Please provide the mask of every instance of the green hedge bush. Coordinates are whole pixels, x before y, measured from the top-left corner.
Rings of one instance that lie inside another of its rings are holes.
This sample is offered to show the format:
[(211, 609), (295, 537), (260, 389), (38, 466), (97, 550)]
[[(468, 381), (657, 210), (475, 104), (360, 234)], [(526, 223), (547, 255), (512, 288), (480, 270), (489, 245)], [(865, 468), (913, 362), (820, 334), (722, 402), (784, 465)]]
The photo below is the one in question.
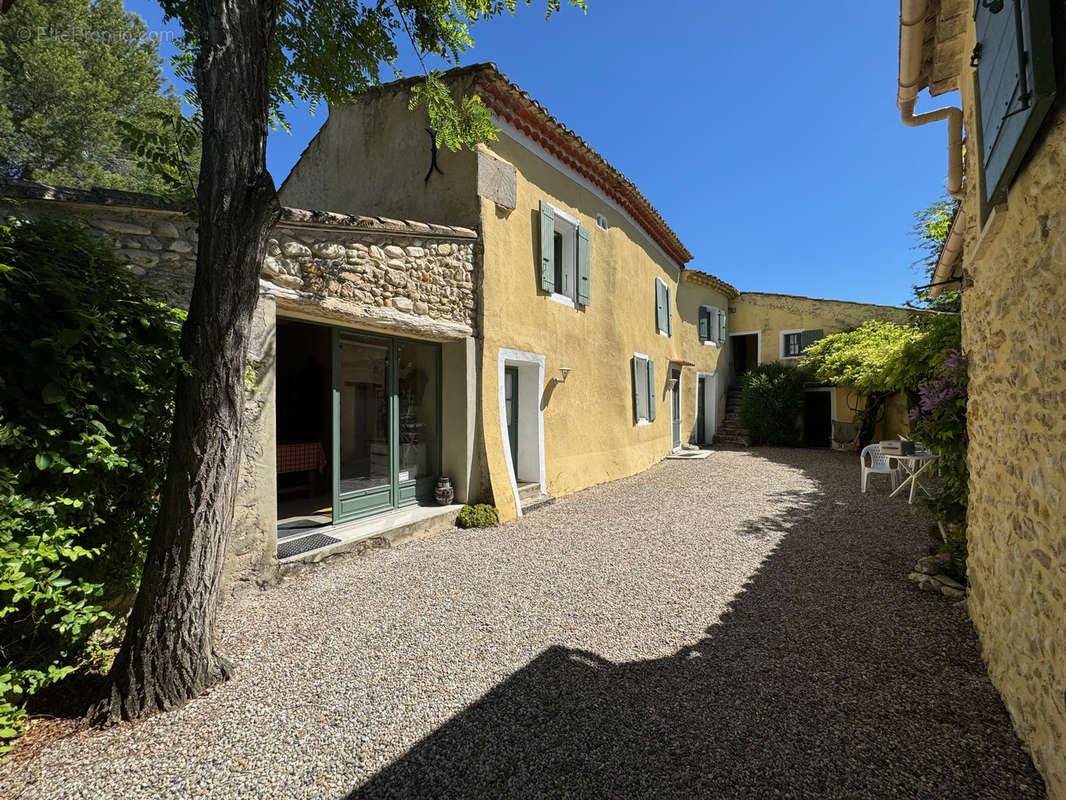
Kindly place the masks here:
[(808, 378), (807, 374), (794, 366), (777, 362), (770, 362), (751, 367), (744, 375), (742, 381), (742, 401), (740, 413), (740, 423), (747, 430), (751, 444), (763, 444), (793, 446), (799, 443), (801, 435), (801, 423), (805, 384)]
[(457, 526), (461, 528), (485, 528), (499, 525), (499, 518), (497, 510), (492, 506), (484, 504), (464, 505), (457, 515)]
[(129, 272), (115, 263), (110, 252), (75, 228), (58, 223), (9, 220), (0, 225), (0, 454), (0, 753), (17, 734), (27, 696), (76, 669), (88, 656), (94, 635), (127, 610), (136, 588), (157, 509), (159, 487), (165, 472), (182, 315), (150, 297)]

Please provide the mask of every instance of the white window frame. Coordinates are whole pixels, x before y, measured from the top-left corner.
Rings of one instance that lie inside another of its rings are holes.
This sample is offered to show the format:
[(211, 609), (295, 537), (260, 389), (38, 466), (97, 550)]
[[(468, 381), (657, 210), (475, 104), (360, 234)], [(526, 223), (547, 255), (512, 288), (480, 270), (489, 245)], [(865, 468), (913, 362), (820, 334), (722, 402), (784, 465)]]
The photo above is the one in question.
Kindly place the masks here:
[(658, 334), (669, 338), (672, 334), (672, 319), (671, 294), (669, 290), (669, 286), (663, 279), (656, 277), (656, 307), (658, 303), (659, 291), (660, 284), (663, 288), (666, 314), (665, 313), (666, 331), (658, 327), (658, 318), (656, 321)]
[(757, 335), (757, 365), (762, 363), (762, 330), (753, 330), (751, 331), (747, 331), (727, 332), (727, 338), (753, 335)]
[(780, 331), (779, 340), (779, 356), (781, 360), (787, 360), (791, 361), (800, 359), (802, 356), (802, 351), (796, 355), (786, 355), (785, 344), (786, 336), (796, 334), (801, 334), (800, 344), (802, 347), (802, 334), (808, 329), (789, 329)]
[[(725, 339), (718, 340), (720, 326), (716, 315), (726, 316), (726, 312), (723, 308), (711, 305), (702, 305), (700, 309), (707, 309), (716, 312), (712, 317), (712, 324), (710, 332), (711, 338), (700, 342), (704, 345), (719, 347), (724, 345)], [(727, 326), (726, 338), (729, 334)], [(697, 324), (697, 336), (698, 334), (698, 322)]]
[[(641, 417), (638, 412), (635, 414), (637, 418), (636, 425), (640, 426), (651, 425), (650, 414), (652, 389), (649, 385), (648, 374), (648, 368), (647, 365), (644, 374), (643, 386), (639, 389), (634, 387), (635, 390), (644, 391), (645, 405), (645, 416)], [(632, 357), (636, 360), (643, 360), (648, 366), (651, 362), (651, 358), (647, 355), (642, 353), (634, 352)]]
[[(552, 205), (554, 216), (554, 232), (561, 235), (563, 245), (562, 254), (562, 276), (564, 280), (564, 286), (559, 286), (557, 280), (555, 289), (549, 296), (551, 300), (571, 308), (577, 308), (577, 285), (578, 281), (577, 268), (577, 233), (580, 226), (580, 220)], [(555, 269), (554, 254), (553, 252), (552, 268)]]

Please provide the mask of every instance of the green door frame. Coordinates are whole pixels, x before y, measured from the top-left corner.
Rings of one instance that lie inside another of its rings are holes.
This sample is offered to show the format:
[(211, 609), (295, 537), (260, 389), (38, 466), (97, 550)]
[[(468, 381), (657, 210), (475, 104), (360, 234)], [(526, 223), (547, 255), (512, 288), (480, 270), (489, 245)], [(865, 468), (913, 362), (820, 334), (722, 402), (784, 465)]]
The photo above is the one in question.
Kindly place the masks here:
[(519, 383), (519, 372), (517, 367), (508, 365), (505, 369), (505, 389), (508, 379), (510, 379), (511, 397), (511, 412), (508, 416), (508, 437), (512, 460), (512, 465), (517, 481), (518, 469), (518, 445), (519, 393), (518, 389)]
[(681, 386), (681, 371), (672, 368), (669, 373), (671, 378), (676, 379), (676, 383), (671, 391), (671, 411), (672, 445), (674, 450), (680, 449), (681, 443), (681, 404), (680, 400)]
[[(437, 442), (436, 465), (439, 470), (442, 463), (442, 358), (439, 344), (420, 340), (402, 338), (353, 329), (342, 329), (330, 326), (332, 354), (331, 362), (332, 414), (332, 480), (333, 520), (334, 524), (375, 514), (413, 504), (432, 495), (437, 475), (424, 476), (401, 482), (399, 478), (400, 435), (399, 430), (399, 372), (397, 368), (397, 345), (400, 341), (436, 345), (437, 394), (436, 398)], [(386, 367), (386, 387), (388, 394), (388, 414), (389, 480), (385, 485), (346, 493), (341, 492), (340, 424), (341, 418), (341, 378), (340, 357), (341, 341), (347, 333), (360, 337), (377, 339), (387, 346)]]

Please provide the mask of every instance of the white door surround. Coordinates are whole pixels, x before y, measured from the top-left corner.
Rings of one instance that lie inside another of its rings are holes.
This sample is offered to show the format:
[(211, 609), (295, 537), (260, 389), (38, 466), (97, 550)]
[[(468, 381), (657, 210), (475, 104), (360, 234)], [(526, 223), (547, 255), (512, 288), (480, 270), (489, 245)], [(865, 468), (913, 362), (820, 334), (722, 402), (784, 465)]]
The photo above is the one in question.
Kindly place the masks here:
[(695, 393), (694, 418), (698, 423), (699, 415), (699, 396), (700, 378), (704, 379), (704, 399), (705, 407), (704, 430), (698, 432), (697, 438), (706, 443), (712, 443), (717, 427), (717, 410), (718, 384), (716, 372), (697, 372)]
[[(544, 449), (544, 428), (541, 404), (545, 370), (545, 356), (522, 351), (500, 348), (498, 359), (498, 397), (501, 440), (517, 514), (523, 515), (518, 490), (518, 481), (539, 483), (541, 492), (546, 493), (546, 475)], [(506, 401), (505, 372), (507, 367), (516, 368), (518, 373), (518, 463), (514, 465), (509, 444)]]

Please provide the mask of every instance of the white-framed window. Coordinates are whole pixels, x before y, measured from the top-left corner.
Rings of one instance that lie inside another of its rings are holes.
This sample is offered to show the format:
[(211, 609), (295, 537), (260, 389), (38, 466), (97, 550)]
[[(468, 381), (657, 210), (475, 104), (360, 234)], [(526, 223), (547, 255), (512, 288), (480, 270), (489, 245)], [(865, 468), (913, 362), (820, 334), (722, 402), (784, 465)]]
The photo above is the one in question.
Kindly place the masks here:
[(698, 330), (700, 341), (705, 344), (720, 346), (726, 341), (727, 333), (726, 310), (718, 307), (705, 305), (700, 307), (699, 314), (699, 323)]
[(640, 425), (649, 424), (655, 420), (654, 363), (647, 355), (640, 353), (634, 353), (632, 361), (632, 370), (634, 417), (635, 424)]
[(672, 312), (670, 287), (661, 278), (655, 278), (655, 285), (656, 309), (656, 321), (658, 333), (664, 336), (672, 336)]
[(811, 344), (823, 337), (823, 329), (794, 329), (780, 331), (780, 358), (785, 359), (799, 359)]
[(540, 279), (541, 289), (549, 294), (550, 298), (565, 305), (572, 307), (589, 305), (590, 264), (591, 256), (589, 231), (581, 226), (578, 219), (542, 200), (540, 206)]
[(801, 343), (802, 330), (788, 330), (780, 332), (781, 337), (780, 348), (781, 358), (799, 358), (802, 352)]

